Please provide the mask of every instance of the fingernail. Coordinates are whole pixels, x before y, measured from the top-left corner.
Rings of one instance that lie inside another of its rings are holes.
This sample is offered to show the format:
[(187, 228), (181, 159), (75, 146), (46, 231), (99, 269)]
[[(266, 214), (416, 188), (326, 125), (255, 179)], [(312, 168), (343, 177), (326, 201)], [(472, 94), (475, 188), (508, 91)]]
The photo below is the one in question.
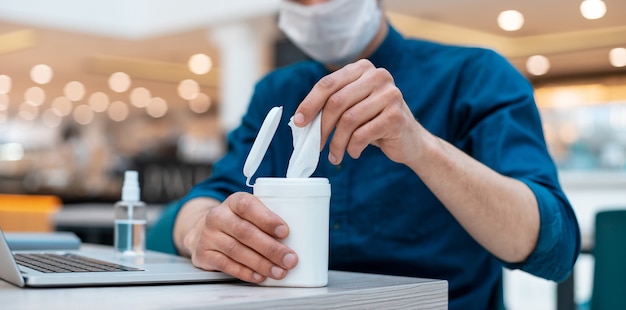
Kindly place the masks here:
[(285, 271), (283, 271), (285, 270), (276, 266), (273, 266), (271, 269), (271, 273), (274, 278), (278, 279), (282, 277)]
[(278, 225), (280, 226), (276, 227), (275, 232), (276, 237), (280, 238), (284, 238), (287, 236), (288, 232), (288, 228), (284, 225)]
[(305, 119), (303, 114), (302, 113), (298, 113), (294, 115), (294, 123), (298, 124), (302, 124), (303, 123)]
[(260, 282), (263, 278), (263, 276), (255, 272), (254, 274), (253, 272), (253, 276), (252, 274), (254, 280), (258, 282)]
[(296, 256), (294, 254), (288, 253), (290, 254), (285, 255), (283, 259), (283, 264), (286, 268), (290, 269), (296, 266), (297, 260)]
[(330, 153), (328, 157), (330, 162), (333, 164), (335, 164), (337, 160), (335, 156), (331, 153)]

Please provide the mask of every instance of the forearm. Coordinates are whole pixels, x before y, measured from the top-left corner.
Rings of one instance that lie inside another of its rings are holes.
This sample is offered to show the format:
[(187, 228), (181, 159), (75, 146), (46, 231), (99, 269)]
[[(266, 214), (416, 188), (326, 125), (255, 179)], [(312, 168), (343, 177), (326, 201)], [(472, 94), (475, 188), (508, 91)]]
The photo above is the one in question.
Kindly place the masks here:
[(203, 220), (210, 209), (220, 204), (220, 202), (211, 198), (197, 198), (187, 202), (181, 209), (178, 214), (174, 226), (174, 240), (176, 248), (181, 255), (189, 257), (191, 254), (187, 246), (185, 246), (185, 238), (198, 222)]
[(447, 142), (432, 135), (424, 129), (420, 128), (417, 156), (408, 164), (422, 179), (429, 188), (474, 239), (496, 256), (507, 262), (520, 262), (525, 260), (535, 248), (539, 232), (540, 219), (537, 202), (534, 193), (522, 182), (499, 174), (461, 151)]

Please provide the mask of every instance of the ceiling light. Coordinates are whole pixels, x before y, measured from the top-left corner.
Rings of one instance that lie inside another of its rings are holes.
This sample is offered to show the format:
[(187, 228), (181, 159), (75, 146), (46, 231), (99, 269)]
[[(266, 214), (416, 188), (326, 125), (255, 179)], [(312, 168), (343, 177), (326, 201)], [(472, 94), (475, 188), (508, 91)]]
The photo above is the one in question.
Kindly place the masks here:
[(143, 87), (137, 87), (132, 90), (130, 94), (130, 100), (131, 104), (138, 108), (143, 108), (148, 106), (152, 97), (151, 92), (147, 89)]
[(70, 81), (72, 82), (67, 83), (65, 87), (64, 88), (64, 93), (65, 97), (72, 101), (76, 102), (79, 101), (84, 98), (85, 92), (85, 87), (81, 82), (75, 81)]
[(204, 113), (206, 112), (210, 109), (211, 105), (211, 100), (209, 96), (203, 93), (199, 93), (194, 99), (190, 100), (189, 101), (189, 106), (192, 111), (198, 114)]
[(129, 114), (129, 109), (128, 107), (124, 102), (120, 101), (116, 101), (112, 103), (111, 104), (109, 108), (108, 113), (108, 114), (111, 120), (118, 122), (124, 121), (128, 116)]
[(526, 63), (526, 68), (529, 73), (535, 76), (540, 76), (545, 74), (549, 71), (550, 67), (550, 63), (548, 59), (544, 56), (540, 55), (536, 55), (529, 57)]
[(590, 20), (602, 18), (605, 14), (607, 10), (606, 4), (601, 0), (585, 0), (581, 3), (580, 8), (581, 14), (587, 19), (592, 19)]
[(30, 72), (30, 74), (31, 80), (38, 84), (46, 84), (50, 82), (52, 78), (53, 74), (53, 71), (51, 67), (45, 64), (39, 64), (34, 66), (33, 66)]
[(612, 66), (617, 67), (626, 67), (626, 48), (615, 48), (610, 51), (609, 56), (610, 62)]
[(518, 11), (514, 10), (508, 10), (501, 12), (498, 16), (497, 21), (500, 28), (506, 31), (516, 31), (522, 28), (524, 22), (524, 18), (523, 14)]
[(62, 117), (69, 115), (72, 111), (73, 108), (72, 103), (68, 98), (64, 97), (58, 97), (52, 102), (51, 107), (52, 105), (52, 110), (58, 115)]
[(206, 74), (211, 70), (212, 66), (212, 61), (210, 57), (205, 54), (196, 54), (191, 56), (188, 62), (188, 67), (190, 71), (198, 75)]
[(94, 112), (102, 112), (106, 111), (109, 105), (109, 98), (105, 93), (101, 92), (96, 92), (91, 95), (88, 101), (88, 104)]
[(147, 114), (154, 118), (160, 118), (166, 115), (168, 108), (167, 102), (163, 99), (159, 97), (155, 97), (151, 99), (150, 103), (146, 108)]
[(200, 91), (200, 87), (198, 83), (195, 80), (187, 79), (180, 82), (177, 88), (178, 94), (180, 97), (186, 100), (191, 100), (197, 97)]
[(83, 104), (78, 106), (74, 109), (73, 116), (74, 120), (78, 123), (82, 125), (87, 125), (91, 123), (94, 118), (94, 114), (91, 108), (87, 105)]
[(128, 90), (131, 84), (131, 80), (129, 75), (123, 72), (118, 72), (111, 74), (111, 75), (108, 81), (110, 89), (116, 92), (120, 93), (124, 92)]
[(38, 87), (30, 87), (25, 91), (24, 98), (25, 101), (34, 106), (39, 106), (43, 104), (45, 100), (45, 92), (42, 88)]

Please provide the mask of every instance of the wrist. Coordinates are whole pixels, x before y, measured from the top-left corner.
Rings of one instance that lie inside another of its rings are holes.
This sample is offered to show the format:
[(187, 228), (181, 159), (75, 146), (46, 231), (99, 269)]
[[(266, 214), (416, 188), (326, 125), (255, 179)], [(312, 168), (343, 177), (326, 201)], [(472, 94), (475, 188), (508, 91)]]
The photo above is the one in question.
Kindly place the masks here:
[(438, 142), (438, 138), (433, 135), (416, 121), (411, 133), (409, 136), (412, 137), (409, 143), (410, 146), (408, 155), (405, 164), (417, 173), (419, 167), (425, 166), (423, 164), (430, 162), (432, 154), (435, 152)]

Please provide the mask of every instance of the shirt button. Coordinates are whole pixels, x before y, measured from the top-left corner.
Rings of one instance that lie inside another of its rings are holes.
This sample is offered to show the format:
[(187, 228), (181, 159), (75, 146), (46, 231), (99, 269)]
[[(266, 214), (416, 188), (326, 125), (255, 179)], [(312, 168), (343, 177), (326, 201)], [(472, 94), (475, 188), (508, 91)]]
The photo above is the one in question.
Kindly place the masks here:
[(342, 165), (340, 164), (338, 165), (336, 165), (335, 168), (336, 171), (341, 171), (342, 169)]
[(333, 225), (333, 230), (337, 230), (340, 229), (341, 225), (340, 226), (339, 222), (335, 222)]

